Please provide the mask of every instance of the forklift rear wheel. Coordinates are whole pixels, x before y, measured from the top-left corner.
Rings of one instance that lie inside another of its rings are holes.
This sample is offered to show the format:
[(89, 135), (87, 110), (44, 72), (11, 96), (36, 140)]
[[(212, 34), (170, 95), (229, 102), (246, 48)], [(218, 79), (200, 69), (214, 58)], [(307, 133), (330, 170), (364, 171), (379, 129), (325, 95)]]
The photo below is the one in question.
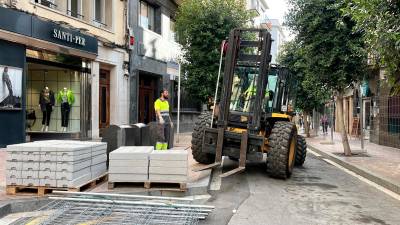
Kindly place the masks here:
[(271, 177), (279, 178), (284, 179), (288, 178), (292, 173), (295, 160), (296, 147), (297, 137), (297, 131), (296, 127), (292, 122), (279, 121), (275, 123), (270, 136), (269, 141), (270, 149), (267, 155), (267, 171)]
[(302, 136), (298, 135), (297, 140), (297, 146), (296, 153), (295, 166), (302, 166), (304, 163), (306, 158), (307, 150), (307, 146), (305, 138)]
[(202, 113), (198, 118), (197, 122), (195, 123), (194, 130), (192, 134), (192, 153), (193, 157), (197, 162), (205, 164), (209, 164), (214, 162), (215, 158), (215, 156), (211, 154), (202, 152), (202, 145), (204, 133), (204, 130), (208, 127), (210, 127), (211, 119), (211, 113)]

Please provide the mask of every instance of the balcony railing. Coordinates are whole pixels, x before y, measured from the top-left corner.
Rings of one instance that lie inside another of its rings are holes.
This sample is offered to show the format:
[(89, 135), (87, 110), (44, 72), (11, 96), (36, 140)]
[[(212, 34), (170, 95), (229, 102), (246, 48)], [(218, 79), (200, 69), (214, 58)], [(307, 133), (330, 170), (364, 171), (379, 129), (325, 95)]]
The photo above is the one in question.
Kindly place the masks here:
[(84, 15), (80, 14), (77, 12), (69, 10), (67, 10), (67, 14), (73, 17), (81, 19), (84, 19)]

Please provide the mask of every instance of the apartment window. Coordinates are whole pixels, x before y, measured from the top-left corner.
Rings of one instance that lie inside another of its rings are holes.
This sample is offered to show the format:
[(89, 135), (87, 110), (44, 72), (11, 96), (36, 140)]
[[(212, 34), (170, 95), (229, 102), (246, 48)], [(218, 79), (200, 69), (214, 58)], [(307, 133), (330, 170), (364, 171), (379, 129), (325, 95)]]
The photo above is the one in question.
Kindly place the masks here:
[(45, 6), (52, 8), (55, 8), (53, 9), (57, 8), (57, 5), (55, 4), (55, 0), (35, 0), (35, 3), (38, 3)]
[(95, 0), (95, 8), (94, 6), (95, 10), (94, 14), (95, 16), (95, 21), (98, 22), (104, 22), (104, 0)]
[(155, 7), (151, 5), (144, 1), (140, 1), (140, 8), (139, 23), (141, 27), (154, 31), (155, 31)]
[(84, 16), (80, 13), (82, 13), (82, 0), (68, 0), (68, 8), (67, 10), (69, 15), (78, 18), (83, 19)]
[(95, 25), (99, 26), (100, 27), (104, 27), (111, 28), (112, 16), (112, 1), (100, 0), (94, 0), (94, 19)]
[(173, 41), (177, 41), (176, 30), (175, 19), (174, 21), (171, 17), (170, 22), (170, 40)]

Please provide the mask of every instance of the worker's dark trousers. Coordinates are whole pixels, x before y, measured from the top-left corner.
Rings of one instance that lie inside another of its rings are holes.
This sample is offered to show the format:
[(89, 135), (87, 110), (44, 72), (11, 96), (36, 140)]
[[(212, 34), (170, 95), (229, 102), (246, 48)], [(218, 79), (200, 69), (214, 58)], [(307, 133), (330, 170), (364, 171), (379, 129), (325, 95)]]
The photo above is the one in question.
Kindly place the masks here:
[(62, 127), (68, 127), (69, 116), (70, 110), (70, 106), (68, 102), (65, 102), (61, 104), (61, 121)]
[(43, 111), (42, 125), (44, 125), (49, 126), (51, 115), (52, 110), (52, 106), (49, 102), (47, 105), (46, 103), (45, 109), (46, 107), (45, 111)]
[(164, 150), (168, 149), (171, 145), (170, 141), (171, 123), (169, 116), (168, 116), (163, 117), (163, 118), (165, 122), (164, 124), (160, 124), (157, 118), (158, 127), (157, 130), (158, 131), (157, 138), (156, 149), (159, 150)]

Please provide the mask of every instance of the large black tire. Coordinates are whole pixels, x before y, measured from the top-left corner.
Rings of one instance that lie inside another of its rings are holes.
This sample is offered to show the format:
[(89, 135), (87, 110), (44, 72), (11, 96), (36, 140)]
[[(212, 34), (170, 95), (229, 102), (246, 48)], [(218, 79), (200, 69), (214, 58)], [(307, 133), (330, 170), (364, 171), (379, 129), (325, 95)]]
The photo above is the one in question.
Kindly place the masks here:
[(198, 119), (195, 124), (193, 133), (192, 134), (192, 142), (191, 140), (192, 146), (191, 145), (192, 150), (192, 154), (194, 159), (198, 162), (204, 164), (209, 164), (214, 162), (215, 160), (215, 156), (211, 154), (202, 152), (202, 145), (204, 133), (205, 128), (209, 127), (211, 122), (211, 114), (209, 113), (202, 113), (198, 118)]
[(307, 150), (307, 146), (305, 138), (302, 136), (298, 135), (297, 138), (296, 159), (295, 157), (295, 166), (302, 166), (304, 163), (306, 158)]
[[(275, 123), (269, 138), (269, 144), (270, 148), (267, 157), (267, 171), (271, 177), (279, 178), (284, 179), (289, 178), (292, 173), (294, 165), (295, 157), (295, 148), (297, 135), (297, 131), (296, 127), (292, 122), (279, 121)], [(291, 162), (288, 160), (291, 159)]]

